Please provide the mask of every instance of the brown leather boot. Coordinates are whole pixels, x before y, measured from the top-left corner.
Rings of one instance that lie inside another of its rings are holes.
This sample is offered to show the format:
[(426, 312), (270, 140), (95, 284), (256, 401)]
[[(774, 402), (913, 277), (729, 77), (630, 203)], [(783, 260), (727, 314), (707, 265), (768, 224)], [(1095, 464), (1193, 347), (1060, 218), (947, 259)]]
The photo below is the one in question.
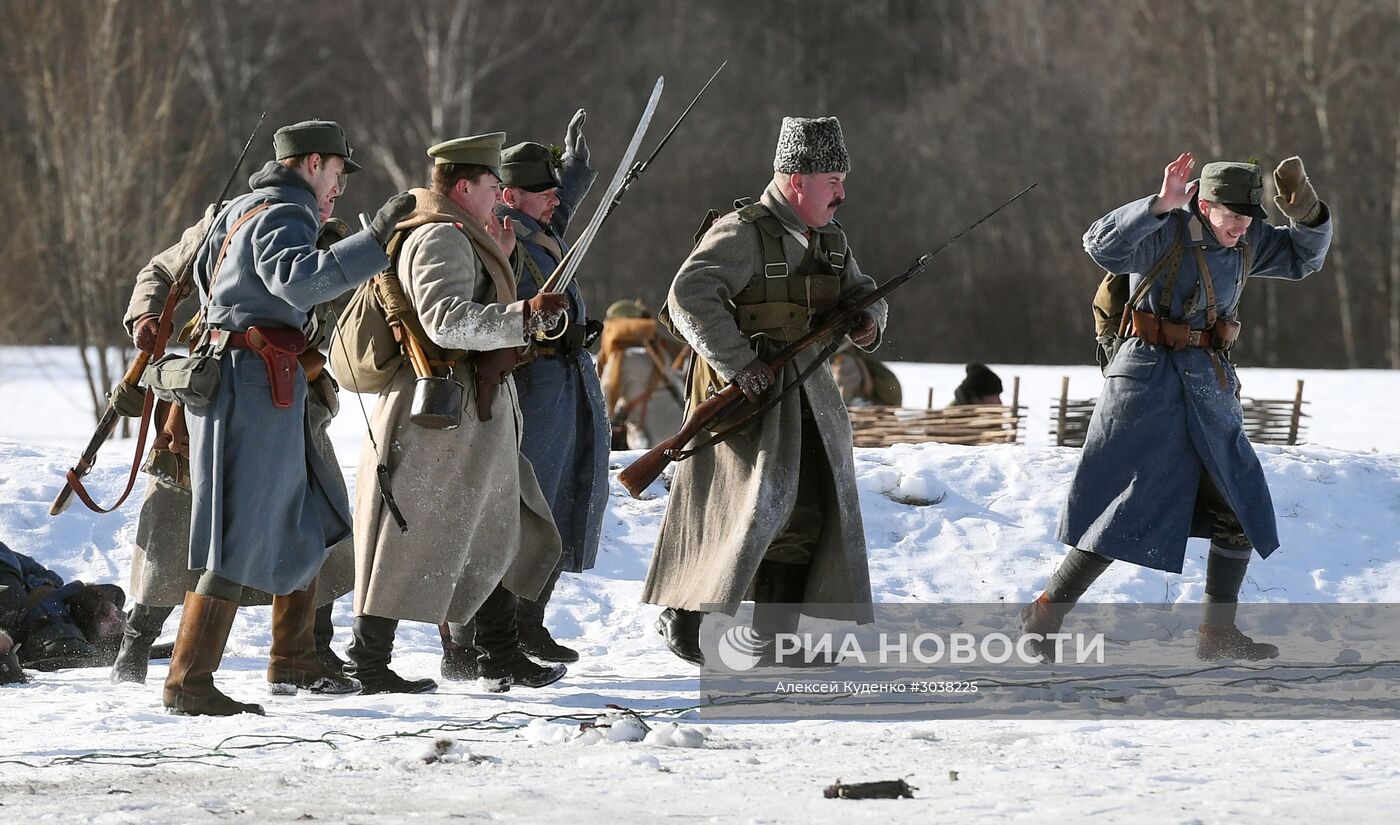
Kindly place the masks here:
[(221, 693), (214, 685), (213, 674), (218, 669), (238, 606), (236, 602), (188, 591), (185, 599), (183, 613), (163, 694), (163, 705), (173, 713), (184, 715), (228, 716), (243, 713), (264, 714), (263, 708), (255, 704), (237, 702)]
[(1279, 647), (1268, 643), (1257, 642), (1233, 625), (1214, 625), (1202, 624), (1199, 628), (1199, 633), (1196, 646), (1196, 656), (1201, 661), (1218, 661), (1231, 659), (1255, 661), (1276, 658), (1279, 654)]
[[(1042, 593), (1039, 597), (1023, 608), (1020, 614), (1021, 629), (1024, 634), (1044, 637), (1059, 633), (1065, 617), (1075, 605), (1050, 602), (1048, 594)], [(1056, 646), (1054, 640), (1047, 638), (1031, 642), (1028, 646), (1030, 650), (1038, 654), (1043, 661), (1051, 663), (1056, 662)]]
[(294, 695), (301, 689), (320, 694), (339, 695), (357, 693), (361, 687), (359, 681), (334, 672), (322, 662), (317, 652), (315, 640), (315, 597), (317, 581), (313, 580), (307, 589), (273, 597), (271, 637), (267, 678), (271, 695)]

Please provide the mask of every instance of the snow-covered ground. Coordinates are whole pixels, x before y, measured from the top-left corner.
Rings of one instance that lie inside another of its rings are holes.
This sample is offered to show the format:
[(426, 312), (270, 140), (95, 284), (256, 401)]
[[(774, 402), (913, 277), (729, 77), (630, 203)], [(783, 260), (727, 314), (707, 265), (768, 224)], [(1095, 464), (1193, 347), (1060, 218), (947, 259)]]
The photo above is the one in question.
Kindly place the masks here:
[[(708, 723), (689, 710), (699, 702), (696, 672), (669, 655), (650, 627), (658, 609), (637, 602), (665, 497), (635, 502), (614, 485), (598, 567), (561, 581), (548, 617), (555, 634), (584, 653), (561, 684), (488, 696), (469, 684), (446, 683), (432, 696), (321, 699), (266, 697), (262, 673), (269, 636), (267, 608), (241, 610), (218, 680), (227, 693), (268, 706), (266, 718), (186, 719), (161, 713), (158, 686), (166, 668), (155, 663), (147, 686), (111, 686), (98, 669), (41, 675), (29, 684), (0, 691), (0, 822), (404, 821), (735, 822), (1061, 820), (1202, 822), (1337, 819), (1389, 822), (1400, 799), (1400, 722), (1098, 721), (763, 722)], [(1032, 445), (977, 448), (928, 445), (857, 451), (857, 470), (877, 601), (1023, 602), (1034, 595), (1064, 551), (1053, 539), (1057, 515), (1078, 451), (1044, 446), (1051, 399), (1068, 373), (1073, 397), (1093, 396), (1100, 386), (1093, 367), (993, 367), (1006, 379), (1021, 375), (1023, 403), (1031, 404)], [(1400, 601), (1400, 439), (1395, 426), (1400, 372), (1245, 371), (1246, 394), (1291, 397), (1293, 378), (1305, 377), (1314, 403), (1310, 447), (1259, 449), (1274, 495), (1283, 547), (1269, 562), (1252, 565), (1245, 599), (1280, 602)], [(76, 506), (56, 520), (46, 510), (90, 425), (66, 350), (0, 350), (0, 538), (70, 577), (126, 583), (137, 504), (102, 517)], [(1094, 591), (1101, 600), (1194, 601), (1202, 594), (1205, 546), (1193, 542), (1180, 577), (1117, 564)], [(438, 675), (437, 629), (406, 623), (400, 628), (395, 666), (408, 676)], [(840, 801), (821, 798), (826, 784), (899, 777), (918, 787), (915, 800)], [(638, 710), (654, 729), (648, 741), (630, 742), (577, 730), (612, 704)], [(895, 365), (913, 402), (932, 384), (941, 405), (961, 377), (961, 365)], [(363, 423), (349, 396), (334, 429), (342, 466), (352, 473)], [(109, 444), (93, 477), (104, 499), (119, 489), (130, 444)], [(337, 603), (338, 647), (348, 641), (349, 599)], [(917, 506), (897, 501), (947, 493), (937, 505)]]

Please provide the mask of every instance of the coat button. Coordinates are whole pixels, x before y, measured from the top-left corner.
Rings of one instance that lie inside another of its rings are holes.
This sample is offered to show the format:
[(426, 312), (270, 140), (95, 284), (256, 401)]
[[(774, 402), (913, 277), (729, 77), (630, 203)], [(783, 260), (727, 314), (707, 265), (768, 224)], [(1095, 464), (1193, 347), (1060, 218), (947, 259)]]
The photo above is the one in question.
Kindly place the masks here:
[(1191, 376), (1192, 375), (1192, 371), (1190, 369), (1186, 369), (1182, 372), (1187, 376)]

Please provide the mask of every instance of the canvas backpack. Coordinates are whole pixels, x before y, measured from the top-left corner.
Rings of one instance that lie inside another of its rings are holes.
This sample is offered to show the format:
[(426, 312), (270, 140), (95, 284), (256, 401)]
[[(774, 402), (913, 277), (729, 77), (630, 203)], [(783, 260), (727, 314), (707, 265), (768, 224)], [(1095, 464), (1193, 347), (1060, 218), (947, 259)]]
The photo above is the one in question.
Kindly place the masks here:
[[(354, 392), (376, 394), (386, 389), (406, 360), (402, 345), (396, 336), (379, 293), (379, 275), (356, 288), (335, 325), (329, 356), (330, 369), (338, 380)], [(396, 272), (398, 254), (407, 233), (394, 233), (386, 250), (391, 262), (386, 272)]]

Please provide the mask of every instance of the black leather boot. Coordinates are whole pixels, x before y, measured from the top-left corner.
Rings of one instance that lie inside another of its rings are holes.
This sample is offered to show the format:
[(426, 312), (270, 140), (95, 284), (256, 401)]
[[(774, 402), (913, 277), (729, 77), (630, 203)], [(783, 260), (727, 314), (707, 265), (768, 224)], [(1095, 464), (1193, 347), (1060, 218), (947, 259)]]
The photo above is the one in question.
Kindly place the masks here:
[(475, 621), (463, 624), (441, 623), (439, 627), (443, 651), (441, 666), (441, 674), (444, 679), (450, 681), (470, 681), (479, 678), (480, 670), (477, 651), (474, 644), (475, 632)]
[(568, 671), (564, 664), (541, 665), (530, 659), (521, 648), (516, 625), (516, 597), (502, 586), (498, 585), (475, 615), (475, 644), (479, 654), (478, 660), (480, 668), (479, 686), (489, 692), (507, 692), (512, 685), (536, 688), (556, 682)]
[(808, 575), (808, 566), (764, 560), (760, 564), (754, 587), (755, 603), (752, 626), (759, 641), (765, 644), (757, 665), (768, 667), (819, 667), (828, 666), (838, 663), (833, 653), (811, 651), (802, 647), (790, 652), (786, 646), (784, 656), (778, 658), (778, 636), (796, 634), (799, 628)]
[(678, 657), (687, 662), (699, 666), (704, 666), (704, 657), (699, 644), (700, 627), (706, 614), (702, 612), (668, 607), (659, 615), (655, 625), (657, 632), (663, 637), (669, 650)]
[(327, 669), (336, 674), (343, 674), (346, 662), (337, 655), (331, 647), (331, 643), (334, 637), (334, 627), (332, 621), (333, 601), (317, 607), (315, 614), (315, 622), (313, 630), (315, 649), (318, 658)]
[(542, 661), (571, 663), (579, 661), (578, 651), (556, 642), (544, 623), (545, 611), (561, 571), (556, 570), (535, 600), (517, 599), (516, 618), (520, 645), (526, 654)]
[(174, 607), (154, 607), (135, 602), (128, 617), (110, 679), (115, 684), (126, 682), (145, 684), (153, 644), (160, 634)]
[(432, 692), (438, 687), (436, 681), (429, 679), (406, 680), (389, 669), (398, 620), (370, 615), (356, 616), (353, 622), (353, 638), (347, 649), (348, 662), (344, 670), (345, 675), (361, 682), (361, 694), (399, 693), (412, 694)]

